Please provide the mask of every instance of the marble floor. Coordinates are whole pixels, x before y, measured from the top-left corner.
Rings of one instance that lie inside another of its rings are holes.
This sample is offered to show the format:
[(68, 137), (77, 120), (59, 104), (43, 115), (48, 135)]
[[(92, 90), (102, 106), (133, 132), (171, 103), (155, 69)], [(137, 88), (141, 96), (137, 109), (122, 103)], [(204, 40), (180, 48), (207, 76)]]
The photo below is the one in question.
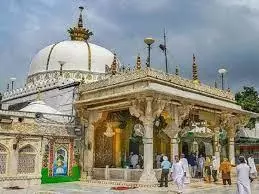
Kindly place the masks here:
[[(117, 194), (121, 193), (126, 194), (154, 194), (175, 193), (176, 189), (174, 185), (171, 185), (167, 188), (157, 188), (159, 187), (151, 188), (139, 188), (121, 191), (117, 191), (111, 190), (112, 185), (106, 185), (90, 184), (79, 182), (72, 183), (47, 184), (24, 189), (12, 190), (0, 189), (0, 194), (81, 194), (85, 193), (92, 194)], [(235, 183), (231, 186), (224, 186), (220, 184), (214, 184), (194, 183), (196, 184), (191, 184), (185, 187), (184, 193), (199, 194), (235, 194)], [(259, 193), (259, 181), (257, 181), (252, 184), (252, 193), (255, 194)]]

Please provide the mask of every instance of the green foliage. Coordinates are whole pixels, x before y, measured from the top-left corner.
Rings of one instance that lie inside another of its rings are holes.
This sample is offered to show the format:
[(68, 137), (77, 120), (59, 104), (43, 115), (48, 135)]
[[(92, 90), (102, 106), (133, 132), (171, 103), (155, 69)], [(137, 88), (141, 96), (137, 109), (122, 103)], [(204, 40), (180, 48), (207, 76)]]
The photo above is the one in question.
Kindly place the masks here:
[[(235, 100), (236, 98), (237, 104), (238, 104), (245, 110), (254, 112), (259, 113), (259, 100), (258, 93), (255, 89), (254, 87), (245, 87), (247, 86), (243, 87), (243, 91), (239, 92), (235, 95)], [(250, 128), (250, 129), (255, 127), (255, 123), (256, 119), (255, 118), (251, 118), (249, 122), (246, 127)]]
[(80, 177), (80, 170), (79, 166), (76, 165), (72, 167), (72, 176), (57, 176), (49, 177), (48, 174), (48, 168), (42, 168), (41, 173), (42, 174), (41, 181), (42, 184), (53, 183), (70, 182), (75, 181), (79, 181)]
[(245, 110), (251, 111), (254, 112), (259, 113), (259, 102), (258, 93), (255, 89), (254, 87), (245, 87), (244, 86), (243, 91), (239, 92), (235, 95), (235, 98), (238, 104)]

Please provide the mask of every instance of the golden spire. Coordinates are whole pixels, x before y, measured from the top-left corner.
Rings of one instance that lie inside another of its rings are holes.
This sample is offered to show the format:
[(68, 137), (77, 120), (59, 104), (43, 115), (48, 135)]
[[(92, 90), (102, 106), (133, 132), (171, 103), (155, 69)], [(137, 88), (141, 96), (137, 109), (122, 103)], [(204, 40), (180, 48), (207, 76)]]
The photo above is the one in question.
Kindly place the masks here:
[(195, 83), (199, 83), (198, 74), (198, 67), (197, 67), (195, 55), (193, 53), (193, 63), (192, 67), (193, 75), (193, 82)]
[(70, 35), (71, 40), (84, 41), (88, 41), (86, 40), (90, 39), (88, 38), (94, 34), (88, 29), (84, 28), (83, 23), (82, 14), (82, 10), (83, 12), (84, 7), (80, 6), (79, 9), (80, 9), (80, 13), (78, 21), (77, 27), (70, 28), (68, 31), (68, 32)]
[(139, 70), (143, 67), (141, 65), (141, 61), (140, 54), (138, 54), (135, 68), (137, 70)]
[(179, 76), (179, 68), (177, 64), (175, 71), (175, 75)]
[(112, 75), (115, 75), (117, 72), (117, 65), (118, 67), (117, 62), (117, 58), (116, 53), (114, 53), (114, 57), (113, 61), (111, 65), (111, 71)]

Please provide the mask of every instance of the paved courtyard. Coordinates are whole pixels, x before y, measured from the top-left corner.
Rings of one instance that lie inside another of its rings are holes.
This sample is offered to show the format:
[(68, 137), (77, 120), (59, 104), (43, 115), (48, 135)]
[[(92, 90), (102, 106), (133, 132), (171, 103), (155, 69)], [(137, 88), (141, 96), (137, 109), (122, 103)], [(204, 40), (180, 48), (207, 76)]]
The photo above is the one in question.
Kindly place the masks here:
[[(77, 194), (86, 193), (93, 194), (97, 193), (100, 194), (105, 193), (110, 194), (117, 193), (115, 194), (121, 193), (128, 194), (126, 193), (137, 194), (158, 194), (171, 193), (175, 193), (175, 186), (171, 185), (167, 188), (157, 188), (159, 187), (151, 188), (139, 188), (121, 191), (117, 191), (110, 189), (115, 185), (106, 185), (90, 184), (79, 182), (72, 183), (47, 184), (35, 187), (31, 187), (26, 189), (12, 190), (4, 189), (0, 189), (0, 194), (58, 194)], [(205, 184), (201, 182), (195, 183), (186, 186), (184, 193), (201, 194), (234, 194), (236, 190), (235, 187), (237, 185), (233, 184), (232, 186), (224, 186), (220, 184)], [(254, 194), (259, 193), (259, 181), (257, 181), (252, 184), (252, 190)]]

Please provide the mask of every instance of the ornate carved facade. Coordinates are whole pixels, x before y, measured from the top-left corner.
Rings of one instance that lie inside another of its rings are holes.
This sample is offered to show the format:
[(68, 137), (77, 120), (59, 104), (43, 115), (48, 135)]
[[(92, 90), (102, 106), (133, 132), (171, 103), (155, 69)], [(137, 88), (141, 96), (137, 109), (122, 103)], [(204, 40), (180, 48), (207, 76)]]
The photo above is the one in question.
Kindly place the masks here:
[[(143, 171), (138, 181), (147, 183), (153, 183), (157, 181), (156, 177), (157, 175), (153, 164), (155, 153), (160, 152), (165, 154), (172, 158), (176, 155), (183, 152), (189, 153), (195, 150), (209, 154), (215, 154), (219, 159), (222, 154), (219, 148), (219, 129), (223, 129), (227, 131), (229, 140), (228, 143), (227, 154), (234, 165), (234, 146), (232, 137), (237, 127), (243, 124), (250, 113), (242, 110), (240, 106), (236, 105), (233, 94), (228, 91), (224, 91), (201, 84), (196, 84), (192, 81), (184, 79), (178, 76), (165, 74), (165, 73), (146, 68), (130, 72), (120, 72), (103, 80), (86, 84), (80, 85), (80, 98), (75, 104), (82, 122), (90, 123), (94, 112), (103, 115), (118, 111), (119, 119), (107, 119), (103, 120), (95, 119), (96, 124), (89, 128), (85, 135), (87, 142), (95, 142), (93, 147), (85, 156), (87, 162), (86, 167), (82, 173), (84, 177), (88, 179), (100, 177), (100, 172), (97, 167), (104, 167), (108, 165), (112, 171), (112, 167), (126, 167), (128, 158), (131, 151), (143, 155)], [(194, 130), (195, 136), (191, 136), (191, 141), (196, 143), (188, 143), (190, 148), (184, 151), (184, 145), (188, 134), (192, 134)], [(195, 147), (199, 138), (206, 138), (204, 149)], [(118, 126), (111, 125), (111, 130), (108, 124), (116, 121), (120, 123)], [(123, 118), (121, 111), (127, 112), (127, 118)], [(108, 150), (105, 154), (101, 151), (100, 146), (104, 150)], [(203, 133), (210, 136), (196, 136)], [(102, 165), (99, 165), (98, 161), (102, 161)], [(98, 127), (102, 122), (102, 128)], [(112, 158), (117, 161), (111, 162)], [(133, 140), (138, 143), (131, 143)], [(127, 180), (132, 180), (127, 176)], [(196, 130), (205, 130), (200, 132)], [(113, 164), (122, 164), (117, 166)], [(106, 135), (108, 131), (110, 135)]]

